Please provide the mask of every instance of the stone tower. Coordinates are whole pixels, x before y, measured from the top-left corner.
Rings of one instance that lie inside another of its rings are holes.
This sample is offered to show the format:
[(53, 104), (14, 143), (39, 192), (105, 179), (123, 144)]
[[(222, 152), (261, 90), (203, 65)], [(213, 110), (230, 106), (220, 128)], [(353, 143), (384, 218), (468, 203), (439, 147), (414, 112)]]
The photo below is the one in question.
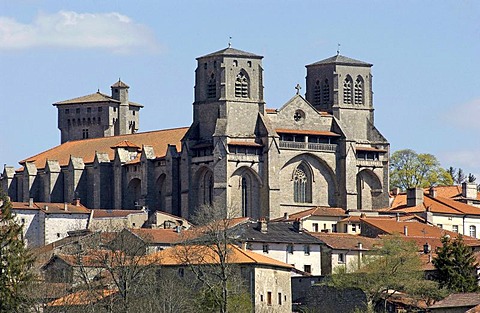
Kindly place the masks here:
[(74, 140), (103, 137), (135, 133), (138, 129), (139, 121), (139, 110), (144, 107), (139, 104), (129, 101), (128, 92), (129, 86), (120, 80), (111, 86), (111, 96), (103, 94), (98, 91), (93, 94), (55, 103), (53, 105), (57, 107), (58, 113), (58, 127), (61, 132), (61, 143)]
[(369, 124), (374, 125), (373, 114), (373, 96), (371, 83), (372, 79), (371, 70), (371, 64), (353, 59), (341, 55), (337, 55), (332, 57), (306, 66), (307, 70), (306, 85), (306, 98), (318, 111), (325, 111), (333, 115), (339, 120), (343, 122), (344, 130), (348, 133), (349, 137), (361, 140), (368, 139), (367, 131)]
[[(245, 211), (259, 209), (254, 203), (258, 198), (244, 191), (242, 199), (241, 193), (238, 189), (244, 188), (254, 189), (255, 183), (246, 187), (246, 179), (253, 179), (248, 172), (238, 176), (239, 181), (234, 183), (228, 181), (242, 165), (242, 162), (232, 163), (235, 156), (233, 150), (240, 146), (243, 150), (251, 149), (251, 156), (245, 155), (243, 161), (248, 160), (250, 166), (254, 163), (261, 151), (261, 145), (256, 142), (258, 138), (256, 132), (259, 114), (264, 114), (265, 106), (263, 95), (263, 69), (261, 63), (263, 57), (229, 47), (219, 51), (197, 58), (197, 62), (195, 86), (195, 100), (193, 104), (193, 123), (183, 141), (188, 155), (188, 170), (189, 176), (182, 180), (183, 185), (182, 190), (189, 190), (188, 194), (182, 194), (183, 204), (188, 203), (188, 208), (181, 209), (192, 211), (203, 205), (213, 205), (213, 200), (224, 208), (234, 206), (239, 215), (255, 216), (257, 214)], [(234, 195), (233, 189), (237, 190), (238, 196)], [(241, 187), (235, 189), (233, 185)]]

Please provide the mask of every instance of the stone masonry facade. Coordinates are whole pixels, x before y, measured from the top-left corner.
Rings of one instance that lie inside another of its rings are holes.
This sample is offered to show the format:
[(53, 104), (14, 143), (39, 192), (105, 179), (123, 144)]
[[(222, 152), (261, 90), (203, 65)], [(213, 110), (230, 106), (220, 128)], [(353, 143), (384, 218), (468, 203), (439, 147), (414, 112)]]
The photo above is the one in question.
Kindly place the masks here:
[[(193, 105), (193, 121), (190, 127), (143, 133), (137, 133), (141, 105), (128, 101), (128, 86), (120, 81), (112, 85), (112, 97), (99, 93), (56, 103), (62, 141), (61, 145), (20, 162), (22, 168), (17, 170), (6, 165), (1, 178), (1, 187), (16, 201), (69, 202), (78, 197), (87, 208), (103, 208), (131, 209), (145, 207), (152, 211), (161, 210), (187, 218), (200, 207), (209, 206), (231, 210), (238, 216), (275, 218), (317, 206), (328, 207), (339, 207), (349, 210), (369, 210), (388, 207), (388, 189), (389, 143), (375, 127), (373, 101), (371, 64), (338, 55), (306, 66), (307, 70), (305, 97), (298, 92), (279, 109), (266, 109), (263, 93), (263, 79), (262, 56), (229, 47), (198, 58), (195, 73), (195, 93)], [(82, 117), (73, 118), (78, 110)]]

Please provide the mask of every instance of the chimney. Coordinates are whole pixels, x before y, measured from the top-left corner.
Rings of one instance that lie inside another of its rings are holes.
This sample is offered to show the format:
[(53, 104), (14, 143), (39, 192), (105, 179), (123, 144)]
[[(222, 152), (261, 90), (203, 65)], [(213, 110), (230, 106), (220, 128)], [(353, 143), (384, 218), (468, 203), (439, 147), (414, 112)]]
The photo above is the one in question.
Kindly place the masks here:
[(261, 218), (258, 222), (258, 229), (259, 229), (261, 233), (267, 233), (268, 229), (268, 227), (267, 222), (265, 218)]
[(284, 212), (284, 218), (286, 221), (289, 217), (289, 216), (288, 212)]
[(29, 208), (33, 208), (34, 200), (33, 202), (34, 199), (33, 198), (29, 198), (29, 205), (28, 206)]
[(400, 222), (400, 215), (397, 211), (396, 216), (396, 222)]
[(423, 192), (422, 188), (410, 188), (408, 189), (407, 190), (407, 206), (409, 207), (413, 207), (419, 205), (423, 203)]
[(393, 189), (392, 188), (391, 193), (392, 195), (396, 195), (400, 194), (400, 188), (397, 187)]
[(293, 227), (294, 231), (299, 232), (297, 233), (301, 233), (303, 228), (302, 222), (301, 222), (300, 218), (297, 218), (293, 223)]
[(48, 205), (45, 205), (44, 208), (45, 211), (48, 211), (49, 208)]
[(361, 250), (363, 249), (363, 245), (360, 241), (358, 244), (358, 249)]
[(462, 182), (462, 195), (464, 198), (471, 199), (477, 199), (477, 191), (476, 184), (474, 183), (468, 183), (464, 182), (463, 184)]
[(176, 234), (177, 233), (181, 233), (181, 226), (176, 226), (175, 229)]
[(76, 206), (80, 206), (80, 198), (76, 198), (74, 201), (74, 205)]
[(437, 197), (436, 196), (436, 191), (434, 187), (433, 186), (429, 188), (429, 196), (433, 198)]
[(68, 203), (65, 202), (64, 205), (64, 211), (68, 211)]
[(404, 235), (407, 236), (408, 236), (408, 226), (405, 225), (404, 228)]

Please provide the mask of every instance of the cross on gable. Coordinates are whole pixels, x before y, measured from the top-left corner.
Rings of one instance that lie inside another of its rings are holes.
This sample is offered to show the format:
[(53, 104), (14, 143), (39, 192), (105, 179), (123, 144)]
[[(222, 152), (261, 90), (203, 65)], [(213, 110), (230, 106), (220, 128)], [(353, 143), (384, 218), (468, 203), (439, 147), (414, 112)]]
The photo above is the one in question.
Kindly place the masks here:
[(297, 82), (297, 84), (295, 88), (297, 90), (296, 93), (298, 95), (300, 91), (301, 87)]

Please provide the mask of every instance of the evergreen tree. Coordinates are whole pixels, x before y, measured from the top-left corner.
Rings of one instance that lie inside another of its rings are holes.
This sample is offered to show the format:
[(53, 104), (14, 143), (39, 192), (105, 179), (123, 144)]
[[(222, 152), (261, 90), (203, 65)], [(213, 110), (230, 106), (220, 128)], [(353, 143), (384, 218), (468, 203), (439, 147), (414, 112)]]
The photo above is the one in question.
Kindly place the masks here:
[(0, 196), (0, 312), (27, 312), (29, 301), (26, 289), (33, 279), (33, 275), (30, 270), (33, 263), (33, 259), (31, 255), (27, 250), (23, 240), (22, 225), (17, 224), (14, 220), (11, 203), (6, 196)]
[(441, 287), (444, 287), (455, 292), (471, 292), (478, 291), (477, 278), (476, 269), (477, 265), (475, 256), (471, 247), (465, 245), (462, 235), (460, 233), (458, 237), (452, 240), (448, 235), (441, 238), (442, 246), (436, 249), (437, 255), (433, 260), (433, 263), (438, 272), (438, 276), (437, 279)]

